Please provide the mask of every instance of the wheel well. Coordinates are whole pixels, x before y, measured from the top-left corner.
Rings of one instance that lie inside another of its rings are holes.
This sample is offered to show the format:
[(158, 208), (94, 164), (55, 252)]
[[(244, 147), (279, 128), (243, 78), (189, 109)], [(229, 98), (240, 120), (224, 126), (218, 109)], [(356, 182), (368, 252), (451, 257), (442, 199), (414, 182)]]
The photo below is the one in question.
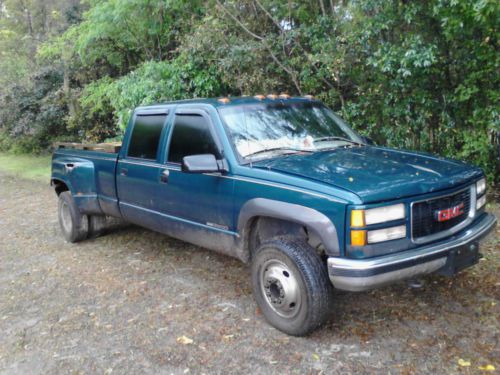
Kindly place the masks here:
[(63, 192), (69, 190), (68, 186), (63, 182), (59, 180), (52, 180), (51, 183), (52, 186), (54, 186), (56, 194), (59, 195)]
[(265, 241), (274, 237), (281, 236), (289, 236), (297, 238), (301, 238), (308, 242), (312, 247), (317, 249), (322, 247), (321, 241), (315, 233), (302, 224), (287, 220), (270, 217), (261, 216), (252, 218), (247, 225), (246, 245), (251, 259), (252, 252), (260, 246)]

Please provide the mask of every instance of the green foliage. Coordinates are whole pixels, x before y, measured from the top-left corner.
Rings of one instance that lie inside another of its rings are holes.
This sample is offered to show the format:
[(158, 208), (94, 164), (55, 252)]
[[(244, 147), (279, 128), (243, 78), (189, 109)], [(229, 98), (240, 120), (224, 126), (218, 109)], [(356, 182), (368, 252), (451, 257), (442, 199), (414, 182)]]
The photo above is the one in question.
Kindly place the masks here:
[(173, 100), (197, 97), (216, 96), (222, 90), (220, 82), (214, 69), (207, 69), (203, 70), (196, 66), (193, 61), (185, 59), (181, 56), (171, 61), (149, 61), (142, 64), (135, 70), (117, 80), (105, 77), (86, 86), (81, 96), (80, 102), (82, 106), (82, 110), (89, 115), (104, 114), (112, 109), (117, 123), (121, 131), (125, 129), (133, 109), (138, 106)]
[[(500, 136), (498, 26), (500, 2), (492, 0), (436, 0), (424, 1), (381, 0), (323, 1), (229, 0), (86, 0), (82, 6), (78, 0), (35, 0), (19, 2), (5, 0), (10, 17), (0, 17), (0, 84), (8, 89), (0, 95), (0, 148), (42, 149), (53, 139), (73, 137), (80, 140), (99, 141), (120, 136), (134, 106), (186, 98), (278, 92), (302, 95), (312, 93), (339, 112), (360, 132), (390, 146), (432, 152), (473, 162), (484, 168), (490, 180), (499, 182), (498, 150)], [(43, 77), (47, 67), (59, 76), (56, 81)], [(44, 31), (48, 8), (53, 26)], [(25, 22), (28, 10), (32, 16), (32, 27)], [(42, 35), (40, 44), (34, 35)]]

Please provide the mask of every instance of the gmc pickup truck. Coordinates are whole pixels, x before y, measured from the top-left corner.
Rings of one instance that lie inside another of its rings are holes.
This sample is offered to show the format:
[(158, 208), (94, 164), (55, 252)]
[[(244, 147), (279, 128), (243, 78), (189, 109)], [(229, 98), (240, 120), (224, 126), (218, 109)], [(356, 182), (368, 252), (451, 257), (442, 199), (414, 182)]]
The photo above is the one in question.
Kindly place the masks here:
[(268, 96), (189, 100), (135, 108), (120, 147), (98, 148), (75, 144), (60, 144), (53, 154), (51, 183), (58, 196), (58, 212), (61, 229), (66, 241), (74, 242), (95, 236), (109, 215), (188, 242), (232, 256), (250, 264), (253, 290), (256, 301), (267, 321), (275, 327), (291, 335), (305, 335), (323, 323), (331, 311), (333, 288), (349, 291), (361, 291), (434, 272), (451, 275), (476, 263), (480, 256), (478, 244), (496, 225), (496, 217), (486, 212), (486, 179), (481, 169), (461, 162), (421, 153), (379, 147), (355, 132), (339, 117), (313, 97)]

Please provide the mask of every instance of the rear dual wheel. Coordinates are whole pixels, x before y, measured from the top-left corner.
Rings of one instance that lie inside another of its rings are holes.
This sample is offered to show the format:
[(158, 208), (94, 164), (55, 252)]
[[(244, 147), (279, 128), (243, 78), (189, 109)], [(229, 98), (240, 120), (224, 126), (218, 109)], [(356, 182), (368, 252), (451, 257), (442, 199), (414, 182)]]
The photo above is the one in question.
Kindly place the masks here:
[(89, 230), (89, 220), (87, 215), (81, 214), (72, 197), (70, 191), (65, 191), (59, 194), (58, 209), (58, 214), (61, 230), (65, 239), (69, 242), (73, 243), (81, 241), (87, 238)]
[(93, 215), (89, 216), (81, 213), (75, 203), (74, 200), (69, 191), (65, 191), (59, 194), (58, 207), (58, 217), (61, 230), (66, 241), (73, 243), (87, 239), (97, 237), (103, 233), (107, 224), (105, 216)]
[(293, 238), (276, 238), (262, 244), (253, 255), (252, 266), (252, 284), (255, 298), (265, 318), (271, 325), (288, 334), (299, 336), (308, 334), (324, 323), (328, 317), (332, 302), (332, 288), (325, 264), (311, 247), (304, 240)]

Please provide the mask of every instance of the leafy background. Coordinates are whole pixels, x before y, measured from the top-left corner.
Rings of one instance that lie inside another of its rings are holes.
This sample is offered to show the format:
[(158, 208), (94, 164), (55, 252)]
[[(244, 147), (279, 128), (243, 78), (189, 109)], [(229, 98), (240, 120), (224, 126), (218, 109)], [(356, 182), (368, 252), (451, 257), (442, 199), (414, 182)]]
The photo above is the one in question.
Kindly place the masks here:
[(500, 15), (500, 2), (493, 0), (430, 0), (426, 1), (392, 0), (311, 0), (307, 1), (227, 0), (0, 0), (0, 151), (39, 153), (46, 151), (53, 140), (100, 141), (120, 138), (132, 110), (137, 105), (185, 98), (284, 92), (294, 95), (313, 94), (343, 116), (361, 133), (387, 146), (431, 152), (472, 162), (485, 169), (491, 183), (498, 185), (500, 170), (498, 153), (500, 140), (498, 27)]

